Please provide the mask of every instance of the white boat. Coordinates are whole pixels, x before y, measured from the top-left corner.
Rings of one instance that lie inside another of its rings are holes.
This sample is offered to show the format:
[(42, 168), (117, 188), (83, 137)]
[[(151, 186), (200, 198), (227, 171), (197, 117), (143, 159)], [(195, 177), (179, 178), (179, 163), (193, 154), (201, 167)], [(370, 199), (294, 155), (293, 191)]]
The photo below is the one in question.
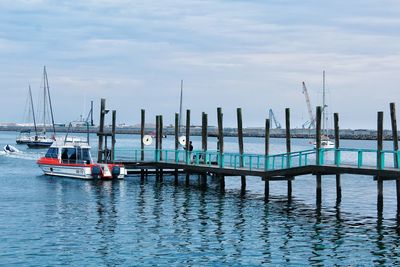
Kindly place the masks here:
[(45, 175), (66, 177), (84, 179), (123, 179), (126, 174), (126, 170), (124, 166), (120, 164), (108, 163), (94, 163), (91, 156), (90, 149), (91, 148), (88, 142), (84, 142), (72, 139), (67, 140), (67, 138), (62, 142), (58, 141), (54, 142), (48, 150), (44, 157), (40, 158), (37, 162), (38, 166), (41, 168)]
[(20, 151), (18, 149), (11, 145), (8, 144), (3, 147), (3, 151), (9, 154), (12, 153), (19, 153)]
[(34, 140), (34, 136), (31, 136), (31, 131), (29, 130), (22, 130), (19, 135), (16, 139), (16, 143), (19, 144), (26, 144)]
[[(321, 139), (320, 148), (335, 148), (335, 143), (329, 139), (329, 137), (323, 135), (322, 137), (321, 135)], [(316, 148), (316, 144), (314, 141), (314, 148)]]
[[(16, 139), (16, 143), (19, 144), (26, 144), (32, 141), (34, 141), (34, 136), (31, 135), (31, 130), (22, 130), (19, 135)], [(29, 84), (28, 96), (29, 108), (29, 115), (32, 114), (33, 121), (34, 125), (35, 135), (37, 135), (37, 131), (35, 114), (33, 102), (31, 88)], [(30, 119), (31, 118), (28, 118), (28, 122)]]

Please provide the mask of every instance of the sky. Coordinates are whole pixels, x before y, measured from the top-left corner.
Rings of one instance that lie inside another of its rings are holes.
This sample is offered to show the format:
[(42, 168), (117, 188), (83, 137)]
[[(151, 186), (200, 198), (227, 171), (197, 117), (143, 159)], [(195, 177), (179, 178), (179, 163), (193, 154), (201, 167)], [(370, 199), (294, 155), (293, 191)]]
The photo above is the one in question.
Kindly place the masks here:
[(46, 65), (56, 123), (67, 123), (87, 114), (92, 99), (95, 105), (95, 122), (98, 121), (100, 98), (106, 98), (107, 108), (117, 110), (117, 123), (136, 124), (140, 122), (140, 110), (145, 108), (147, 123), (155, 122), (155, 115), (163, 115), (165, 125), (174, 123), (174, 113), (179, 111), (180, 80), (184, 80), (184, 109), (191, 109), (191, 124), (201, 124), (201, 111), (209, 114), (209, 124), (216, 125), (217, 107), (221, 107), (224, 114), (224, 126), (236, 127), (236, 108), (242, 108), (244, 127), (262, 127), (271, 107), (279, 122), (284, 125), (284, 108), (291, 108), (291, 127), (301, 127), (308, 119), (306, 101), (302, 91), (302, 81), (306, 83), (313, 107), (322, 104), (322, 71), (326, 70), (327, 109), (329, 119), (334, 111), (339, 113), (341, 128), (376, 128), (376, 113), (381, 110), (385, 112), (385, 128), (390, 129), (389, 102), (400, 104), (400, 5), (399, 0), (339, 0), (331, 1), (309, 0), (173, 0), (166, 1), (106, 0), (0, 0), (0, 89), (2, 104), (0, 108), (0, 122), (23, 122), (28, 86), (31, 85), (36, 106), (40, 97), (43, 67)]

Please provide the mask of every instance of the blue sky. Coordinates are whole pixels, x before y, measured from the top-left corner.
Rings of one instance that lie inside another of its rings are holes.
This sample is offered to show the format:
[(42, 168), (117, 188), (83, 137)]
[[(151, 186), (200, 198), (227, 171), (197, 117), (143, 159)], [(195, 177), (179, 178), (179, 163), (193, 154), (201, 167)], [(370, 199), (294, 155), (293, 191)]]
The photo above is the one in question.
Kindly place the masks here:
[(185, 80), (184, 107), (191, 109), (193, 124), (200, 124), (202, 110), (209, 114), (211, 124), (216, 124), (216, 107), (223, 107), (225, 125), (236, 126), (236, 107), (243, 107), (244, 126), (262, 126), (271, 107), (283, 125), (284, 107), (292, 108), (292, 126), (301, 126), (307, 119), (306, 103), (301, 88), (301, 82), (306, 81), (313, 105), (321, 104), (322, 71), (326, 70), (329, 112), (340, 112), (341, 128), (376, 128), (376, 111), (383, 110), (388, 119), (389, 102), (400, 104), (400, 3), (396, 0), (377, 0), (319, 1), (315, 0), (245, 1), (172, 0), (168, 1), (89, 0), (85, 1), (17, 0), (0, 0), (0, 87), (2, 98), (0, 122), (22, 121), (28, 83), (32, 86), (35, 95), (39, 93), (43, 65), (47, 66), (56, 122), (67, 122), (78, 118), (81, 113), (88, 110), (90, 100), (95, 100), (95, 117), (97, 121), (100, 98), (105, 96), (109, 108), (117, 110), (118, 122), (133, 124), (140, 122), (140, 108), (146, 109), (148, 121), (155, 121), (154, 115), (162, 114), (166, 124), (173, 123), (174, 114), (179, 108), (180, 79)]

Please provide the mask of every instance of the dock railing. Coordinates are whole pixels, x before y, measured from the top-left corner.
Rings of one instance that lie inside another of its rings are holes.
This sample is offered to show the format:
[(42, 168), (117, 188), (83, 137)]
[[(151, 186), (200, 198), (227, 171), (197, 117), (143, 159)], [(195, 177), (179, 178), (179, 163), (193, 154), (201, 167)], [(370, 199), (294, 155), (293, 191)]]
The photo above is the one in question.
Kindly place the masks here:
[[(316, 149), (311, 149), (286, 153), (272, 154), (267, 156), (262, 154), (248, 153), (241, 154), (237, 153), (227, 152), (221, 154), (217, 151), (211, 151), (196, 150), (186, 154), (186, 150), (162, 149), (115, 149), (115, 160), (122, 162), (141, 162), (141, 154), (144, 153), (144, 162), (160, 162), (191, 165), (252, 170), (261, 170), (268, 171), (315, 165)], [(400, 151), (386, 150), (379, 151), (372, 149), (340, 148), (320, 148), (319, 159), (320, 165), (334, 166), (339, 167), (374, 168), (379, 169), (396, 168), (395, 163), (395, 157), (400, 158)], [(381, 165), (378, 166), (378, 157), (381, 157)], [(241, 158), (243, 161), (243, 167), (240, 166)]]

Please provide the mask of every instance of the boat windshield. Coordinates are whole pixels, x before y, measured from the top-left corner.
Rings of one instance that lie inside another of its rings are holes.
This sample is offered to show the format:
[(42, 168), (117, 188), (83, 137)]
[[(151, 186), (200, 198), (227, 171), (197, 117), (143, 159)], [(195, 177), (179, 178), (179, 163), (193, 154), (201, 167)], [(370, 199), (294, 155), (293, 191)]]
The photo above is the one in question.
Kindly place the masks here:
[(62, 151), (61, 158), (64, 163), (91, 163), (91, 160), (90, 149), (88, 148), (72, 147), (70, 148), (63, 148)]
[(46, 154), (45, 157), (48, 158), (58, 158), (58, 148), (49, 148), (49, 149)]

